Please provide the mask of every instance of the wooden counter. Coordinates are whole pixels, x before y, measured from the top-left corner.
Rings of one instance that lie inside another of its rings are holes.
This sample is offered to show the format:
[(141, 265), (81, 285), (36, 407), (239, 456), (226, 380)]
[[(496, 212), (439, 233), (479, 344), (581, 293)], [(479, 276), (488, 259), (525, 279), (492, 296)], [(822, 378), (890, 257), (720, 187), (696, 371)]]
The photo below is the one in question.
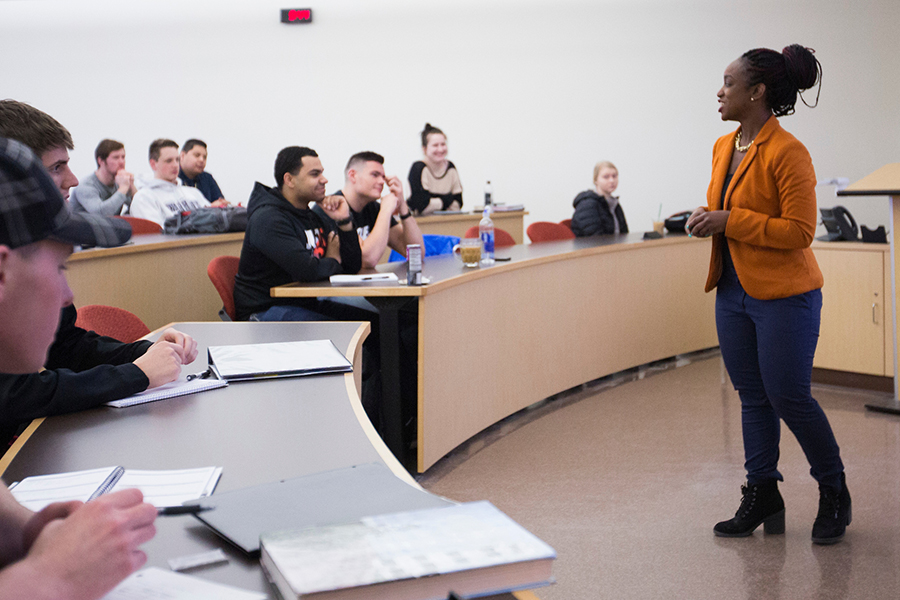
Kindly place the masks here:
[[(431, 215), (423, 217), (417, 217), (416, 221), (424, 234), (450, 235), (463, 237), (466, 230), (473, 226), (477, 226), (482, 218), (481, 212), (457, 215)], [(524, 216), (529, 214), (525, 211), (515, 211), (513, 212), (494, 212), (491, 217), (496, 228), (502, 229), (511, 235), (519, 245), (526, 242), (524, 231)]]
[(134, 236), (131, 243), (120, 247), (79, 251), (72, 255), (68, 264), (68, 279), (75, 296), (75, 305), (104, 304), (126, 309), (140, 317), (151, 330), (172, 322), (185, 321), (215, 321), (222, 302), (206, 273), (207, 264), (218, 255), (240, 256), (244, 233), (190, 235), (169, 235), (159, 234)]

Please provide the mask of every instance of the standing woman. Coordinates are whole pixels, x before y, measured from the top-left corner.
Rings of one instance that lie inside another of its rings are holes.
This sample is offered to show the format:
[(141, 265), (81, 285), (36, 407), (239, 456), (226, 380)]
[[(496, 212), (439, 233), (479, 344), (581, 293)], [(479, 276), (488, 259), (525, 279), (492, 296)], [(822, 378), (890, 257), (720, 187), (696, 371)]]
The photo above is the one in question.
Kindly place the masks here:
[(717, 287), (716, 320), (722, 357), (742, 405), (742, 426), (747, 477), (740, 506), (734, 517), (713, 527), (716, 536), (747, 537), (762, 523), (767, 533), (784, 533), (784, 503), (776, 484), (784, 478), (777, 469), (781, 419), (790, 428), (804, 451), (820, 491), (819, 510), (812, 529), (812, 542), (825, 545), (841, 540), (851, 520), (851, 503), (838, 446), (825, 414), (811, 394), (811, 370), (819, 331), (823, 278), (810, 247), (816, 227), (816, 179), (808, 150), (792, 135), (783, 129), (775, 117), (792, 114), (798, 93), (821, 83), (821, 67), (812, 50), (793, 44), (780, 53), (769, 49), (749, 50), (725, 69), (724, 84), (717, 94), (722, 121), (737, 121), (741, 127), (715, 142), (707, 207), (695, 210), (685, 227), (692, 236), (713, 236), (712, 254), (706, 291)]
[(426, 123), (421, 135), (424, 160), (413, 163), (408, 178), (411, 189), (411, 195), (407, 201), (408, 206), (419, 215), (427, 215), (439, 210), (459, 210), (462, 206), (462, 186), (455, 165), (447, 159), (447, 148), (446, 137), (441, 130)]

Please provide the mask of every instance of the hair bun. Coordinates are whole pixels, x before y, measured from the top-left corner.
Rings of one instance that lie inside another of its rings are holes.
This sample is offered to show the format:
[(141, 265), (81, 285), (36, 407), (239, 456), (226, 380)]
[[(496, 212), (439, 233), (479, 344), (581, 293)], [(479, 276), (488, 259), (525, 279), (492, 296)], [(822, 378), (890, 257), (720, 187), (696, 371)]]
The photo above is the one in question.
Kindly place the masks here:
[(792, 84), (796, 87), (797, 91), (803, 91), (812, 88), (819, 81), (821, 72), (818, 61), (813, 54), (814, 50), (810, 49), (798, 44), (793, 44), (784, 48), (782, 52), (785, 62), (786, 72)]

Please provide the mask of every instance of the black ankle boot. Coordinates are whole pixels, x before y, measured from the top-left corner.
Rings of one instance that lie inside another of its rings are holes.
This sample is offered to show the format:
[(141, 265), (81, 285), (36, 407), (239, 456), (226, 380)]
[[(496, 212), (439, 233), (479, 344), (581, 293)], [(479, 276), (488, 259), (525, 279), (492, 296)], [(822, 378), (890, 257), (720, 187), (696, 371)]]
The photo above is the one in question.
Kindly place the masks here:
[(851, 508), (851, 498), (845, 482), (845, 476), (842, 472), (841, 477), (842, 488), (839, 492), (829, 487), (819, 486), (820, 496), (818, 513), (812, 529), (812, 541), (817, 544), (832, 544), (841, 540), (844, 536), (846, 527), (850, 524), (852, 519)]
[(777, 487), (777, 480), (772, 479), (752, 485), (745, 485), (741, 487), (743, 496), (740, 507), (732, 519), (718, 523), (714, 528), (715, 535), (722, 537), (749, 537), (760, 524), (764, 524), (764, 531), (768, 534), (783, 534), (785, 530), (785, 512), (784, 503)]

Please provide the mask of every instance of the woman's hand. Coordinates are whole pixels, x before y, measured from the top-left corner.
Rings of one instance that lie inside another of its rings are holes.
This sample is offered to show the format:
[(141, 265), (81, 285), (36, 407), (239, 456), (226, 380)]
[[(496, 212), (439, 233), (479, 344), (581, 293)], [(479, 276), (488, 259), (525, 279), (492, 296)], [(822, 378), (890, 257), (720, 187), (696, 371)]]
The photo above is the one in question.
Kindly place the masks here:
[(708, 211), (705, 207), (700, 207), (694, 211), (687, 222), (685, 227), (687, 234), (698, 237), (706, 237), (718, 233), (725, 233), (727, 222), (730, 215), (730, 211), (718, 210), (720, 211)]

